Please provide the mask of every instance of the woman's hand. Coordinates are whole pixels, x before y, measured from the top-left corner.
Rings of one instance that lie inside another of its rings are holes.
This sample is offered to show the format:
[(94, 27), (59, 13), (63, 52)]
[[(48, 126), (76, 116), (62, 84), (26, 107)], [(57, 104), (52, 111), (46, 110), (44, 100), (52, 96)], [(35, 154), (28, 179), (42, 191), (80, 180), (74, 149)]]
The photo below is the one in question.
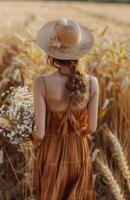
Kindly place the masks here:
[(31, 138), (32, 144), (36, 147), (38, 147), (40, 144), (42, 140), (42, 138), (38, 137), (38, 134), (34, 132), (31, 136)]
[(87, 136), (87, 138), (91, 140), (93, 135), (94, 135), (94, 132), (91, 130), (90, 130), (88, 126), (84, 127), (83, 127), (81, 135), (84, 137)]

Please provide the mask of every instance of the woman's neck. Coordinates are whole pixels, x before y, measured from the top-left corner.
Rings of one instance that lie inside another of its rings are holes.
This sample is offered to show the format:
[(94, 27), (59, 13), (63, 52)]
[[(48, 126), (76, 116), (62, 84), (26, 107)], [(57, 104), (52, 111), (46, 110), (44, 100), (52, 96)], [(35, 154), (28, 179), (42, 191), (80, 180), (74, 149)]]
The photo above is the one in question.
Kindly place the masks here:
[(71, 67), (67, 66), (61, 66), (60, 65), (59, 70), (62, 74), (64, 74), (68, 75), (72, 73), (72, 71)]

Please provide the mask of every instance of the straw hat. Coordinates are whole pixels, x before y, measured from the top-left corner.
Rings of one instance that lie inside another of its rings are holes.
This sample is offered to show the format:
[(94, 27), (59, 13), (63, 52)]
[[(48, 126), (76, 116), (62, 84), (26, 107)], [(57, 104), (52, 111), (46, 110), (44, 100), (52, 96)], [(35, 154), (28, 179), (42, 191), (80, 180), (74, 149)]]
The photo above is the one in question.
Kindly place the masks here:
[(41, 48), (49, 55), (55, 58), (67, 60), (73, 60), (78, 59), (85, 55), (88, 51), (89, 52), (94, 43), (94, 38), (92, 34), (86, 26), (81, 25), (74, 21), (70, 20), (66, 18), (62, 18), (60, 19), (51, 21), (47, 23), (43, 26), (41, 28), (38, 32), (37, 37), (37, 42), (40, 47)]

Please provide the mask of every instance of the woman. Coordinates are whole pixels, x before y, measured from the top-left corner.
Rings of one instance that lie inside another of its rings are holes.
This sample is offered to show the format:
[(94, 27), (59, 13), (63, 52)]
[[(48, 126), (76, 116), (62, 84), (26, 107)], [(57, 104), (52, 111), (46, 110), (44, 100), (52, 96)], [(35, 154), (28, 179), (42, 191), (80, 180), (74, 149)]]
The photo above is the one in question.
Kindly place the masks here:
[(35, 164), (38, 200), (70, 200), (74, 199), (87, 200), (95, 200), (96, 198), (93, 180), (93, 172), (92, 163), (89, 152), (88, 141), (92, 134), (96, 131), (98, 110), (98, 100), (99, 92), (98, 81), (95, 76), (84, 74), (79, 66), (79, 59), (89, 51), (93, 45), (94, 39), (89, 30), (85, 27), (71, 20), (62, 17), (61, 19), (52, 21), (43, 26), (38, 33), (37, 41), (39, 45), (47, 54), (47, 64), (51, 65), (57, 68), (57, 71), (47, 76), (42, 76), (42, 75), (35, 77), (33, 84), (35, 118), (36, 130), (33, 134), (33, 142), (37, 148)]

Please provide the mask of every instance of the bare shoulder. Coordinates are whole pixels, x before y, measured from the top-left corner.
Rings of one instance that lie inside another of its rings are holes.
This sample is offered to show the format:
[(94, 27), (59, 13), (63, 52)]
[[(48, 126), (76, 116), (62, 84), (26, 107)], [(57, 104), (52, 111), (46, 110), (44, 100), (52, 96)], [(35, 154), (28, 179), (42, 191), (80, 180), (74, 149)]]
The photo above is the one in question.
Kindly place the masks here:
[(99, 91), (99, 83), (97, 77), (96, 77), (92, 75), (90, 75), (91, 83), (91, 90), (92, 92), (91, 93), (92, 97), (94, 93), (98, 93)]
[(53, 74), (46, 74), (48, 75), (42, 74), (44, 75), (39, 75), (34, 78), (33, 81), (33, 87), (36, 87), (34, 88), (38, 87), (40, 90), (40, 88), (43, 89), (43, 86), (45, 90), (45, 84), (48, 85), (48, 84), (47, 84), (49, 80), (49, 84), (51, 80), (53, 80)]
[(33, 87), (40, 87), (42, 83), (42, 75), (40, 75), (35, 77), (34, 76), (33, 83)]

